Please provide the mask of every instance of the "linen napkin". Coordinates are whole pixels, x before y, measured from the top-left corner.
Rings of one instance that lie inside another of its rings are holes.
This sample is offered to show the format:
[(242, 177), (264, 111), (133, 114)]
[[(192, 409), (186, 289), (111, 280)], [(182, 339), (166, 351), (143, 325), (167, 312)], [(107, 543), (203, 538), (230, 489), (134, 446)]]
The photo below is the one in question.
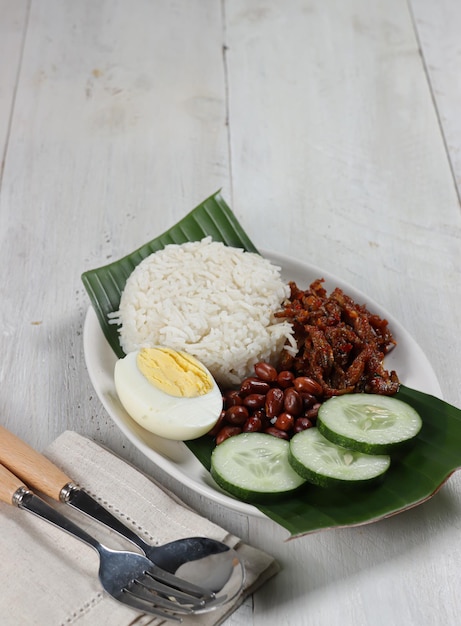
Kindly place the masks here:
[[(0, 503), (0, 612), (2, 626), (16, 626), (20, 624), (43, 626), (158, 626), (169, 623), (162, 619), (139, 613), (114, 600), (102, 590), (97, 576), (99, 561), (97, 553), (73, 537), (25, 511)], [(223, 541), (237, 551), (245, 567), (246, 577), (243, 593), (233, 602), (212, 612), (191, 617), (184, 616), (183, 626), (214, 626), (220, 624), (253, 592), (279, 570), (278, 565), (270, 555), (242, 542), (235, 536), (191, 510), (135, 468), (92, 441), (72, 431), (66, 431), (55, 440), (45, 452), (46, 456), (60, 467), (75, 481), (113, 513), (120, 517), (149, 543), (160, 544), (184, 537), (202, 535)], [(52, 503), (111, 548), (132, 549), (128, 543), (65, 504)]]

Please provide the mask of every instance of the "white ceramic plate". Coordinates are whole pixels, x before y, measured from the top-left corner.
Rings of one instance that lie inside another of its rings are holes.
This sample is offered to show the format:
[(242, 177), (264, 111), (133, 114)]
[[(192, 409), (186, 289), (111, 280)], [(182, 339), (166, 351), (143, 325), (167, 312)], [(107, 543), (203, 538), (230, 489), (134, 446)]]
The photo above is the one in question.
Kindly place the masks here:
[[(224, 492), (216, 485), (209, 474), (184, 443), (163, 439), (145, 430), (130, 418), (119, 402), (113, 380), (113, 373), (116, 357), (104, 336), (93, 308), (89, 307), (84, 326), (84, 350), (87, 367), (91, 381), (100, 400), (112, 419), (129, 440), (147, 457), (166, 472), (186, 486), (220, 504), (242, 513), (263, 517), (263, 513), (253, 506), (235, 499)], [(302, 264), (283, 256), (263, 251), (263, 255), (282, 268), (282, 275), (285, 280), (294, 280), (300, 288), (306, 288), (317, 278), (325, 277), (325, 288), (329, 292), (337, 286), (358, 303), (366, 305), (368, 309), (388, 320), (392, 332), (397, 341), (397, 346), (386, 358), (386, 368), (397, 372), (402, 383), (409, 387), (441, 398), (441, 390), (435, 374), (427, 358), (419, 346), (399, 322), (364, 294), (319, 268), (309, 264)]]

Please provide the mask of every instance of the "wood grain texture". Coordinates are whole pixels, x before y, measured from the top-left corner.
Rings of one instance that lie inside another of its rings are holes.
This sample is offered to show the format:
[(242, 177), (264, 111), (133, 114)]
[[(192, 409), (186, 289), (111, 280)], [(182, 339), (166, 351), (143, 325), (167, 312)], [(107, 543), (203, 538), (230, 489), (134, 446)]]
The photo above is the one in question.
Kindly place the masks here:
[(8, 505), (12, 505), (13, 497), (16, 491), (20, 488), (24, 486), (24, 483), (7, 469), (7, 468), (0, 464), (0, 500)]
[(19, 0), (13, 3), (8, 0), (0, 0), (0, 58), (3, 59), (0, 75), (0, 152), (1, 156), (0, 181), (6, 157), (7, 144), (15, 98), (16, 88), (21, 61), (24, 37), (27, 26), (28, 0)]
[(60, 494), (62, 489), (73, 481), (63, 471), (52, 463), (42, 454), (15, 435), (0, 425), (0, 463), (22, 480), (32, 489), (34, 489), (60, 502)]
[(425, 65), (441, 127), (448, 151), (459, 196), (461, 199), (461, 125), (459, 119), (459, 103), (461, 99), (461, 44), (459, 34), (461, 30), (461, 4), (456, 0), (443, 0), (435, 4), (429, 0), (411, 0), (410, 3)]
[[(86, 427), (91, 421), (91, 407), (81, 403), (82, 383), (90, 396), (90, 386), (76, 374), (84, 368), (80, 335), (87, 302), (80, 280), (80, 273), (143, 243), (147, 233), (155, 234), (172, 224), (186, 210), (222, 185), (222, 171), (227, 172), (227, 157), (224, 91), (222, 73), (220, 12), (210, 3), (188, 3), (182, 7), (164, 1), (154, 8), (149, 2), (136, 2), (137, 10), (127, 17), (123, 2), (83, 2), (73, 4), (49, 1), (32, 5), (26, 40), (1, 197), (3, 220), (1, 253), (4, 265), (16, 263), (19, 270), (6, 276), (2, 289), (9, 302), (1, 317), (12, 336), (8, 350), (9, 370), (18, 371), (17, 387), (26, 388), (31, 370), (35, 378), (35, 397), (27, 396), (20, 409), (10, 405), (5, 413), (13, 425), (17, 418), (45, 422), (37, 443), (43, 446), (62, 421), (62, 394), (66, 395), (73, 419)], [(90, 426), (94, 435), (107, 424), (103, 416), (103, 423)], [(218, 35), (202, 38), (202, 29)], [(19, 333), (23, 340), (12, 347)], [(41, 407), (42, 415), (36, 416), (36, 406)]]
[(360, 528), (328, 531), (287, 542), (286, 532), (269, 521), (232, 512), (185, 488), (145, 458), (118, 431), (96, 397), (86, 372), (81, 333), (88, 303), (79, 274), (121, 256), (167, 229), (218, 187), (257, 246), (324, 268), (363, 291), (401, 321), (428, 355), (447, 401), (461, 407), (459, 340), (461, 268), (461, 217), (457, 192), (460, 143), (457, 114), (458, 6), (456, 2), (336, 0), (178, 0), (18, 1), (0, 0), (0, 53), (10, 60), (0, 78), (0, 142), (5, 158), (0, 198), (1, 329), (0, 423), (40, 451), (64, 429), (73, 429), (102, 443), (169, 488), (204, 515), (275, 555), (284, 569), (225, 623), (231, 626), (385, 626), (457, 626), (459, 619), (461, 484), (457, 473), (432, 500), (402, 515)]
[(255, 3), (231, 2), (227, 9), (228, 53), (234, 205), (258, 245), (294, 256), (337, 274), (377, 300), (408, 328), (433, 362), (448, 399), (455, 403), (459, 398), (455, 372), (447, 364), (446, 354), (439, 347), (447, 328), (457, 328), (461, 314), (451, 298), (452, 284), (460, 285), (460, 216), (457, 194), (407, 4), (398, 0), (385, 3), (350, 2), (308, 3), (299, 0), (284, 6), (266, 2)]

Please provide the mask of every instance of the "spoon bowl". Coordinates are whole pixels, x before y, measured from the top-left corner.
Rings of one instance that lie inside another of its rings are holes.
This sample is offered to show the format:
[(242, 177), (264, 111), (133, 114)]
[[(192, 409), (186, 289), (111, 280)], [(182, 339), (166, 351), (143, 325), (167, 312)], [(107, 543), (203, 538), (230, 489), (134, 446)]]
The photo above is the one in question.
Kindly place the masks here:
[(199, 612), (207, 611), (233, 599), (240, 593), (244, 582), (244, 569), (236, 551), (222, 542), (204, 537), (188, 537), (155, 547), (146, 545), (142, 549), (146, 556), (161, 568), (193, 584), (204, 588), (216, 595), (216, 602), (210, 602), (202, 609), (195, 610)]

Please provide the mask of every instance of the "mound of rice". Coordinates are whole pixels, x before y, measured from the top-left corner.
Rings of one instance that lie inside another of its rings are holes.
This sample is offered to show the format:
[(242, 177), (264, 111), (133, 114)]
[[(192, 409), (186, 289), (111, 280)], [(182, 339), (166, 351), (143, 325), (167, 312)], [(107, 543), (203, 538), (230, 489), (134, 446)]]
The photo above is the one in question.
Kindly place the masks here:
[(275, 363), (287, 340), (291, 351), (296, 352), (291, 323), (274, 318), (274, 312), (279, 311), (283, 300), (289, 296), (289, 287), (281, 280), (280, 269), (259, 255), (230, 247), (207, 237), (200, 241), (178, 245), (172, 244), (146, 258), (137, 266), (129, 277), (121, 297), (119, 311), (111, 315), (111, 323), (120, 324), (120, 344), (125, 353), (144, 347), (159, 345), (185, 351), (199, 359), (210, 371), (221, 386), (232, 386), (253, 373), (253, 365), (260, 360)]

